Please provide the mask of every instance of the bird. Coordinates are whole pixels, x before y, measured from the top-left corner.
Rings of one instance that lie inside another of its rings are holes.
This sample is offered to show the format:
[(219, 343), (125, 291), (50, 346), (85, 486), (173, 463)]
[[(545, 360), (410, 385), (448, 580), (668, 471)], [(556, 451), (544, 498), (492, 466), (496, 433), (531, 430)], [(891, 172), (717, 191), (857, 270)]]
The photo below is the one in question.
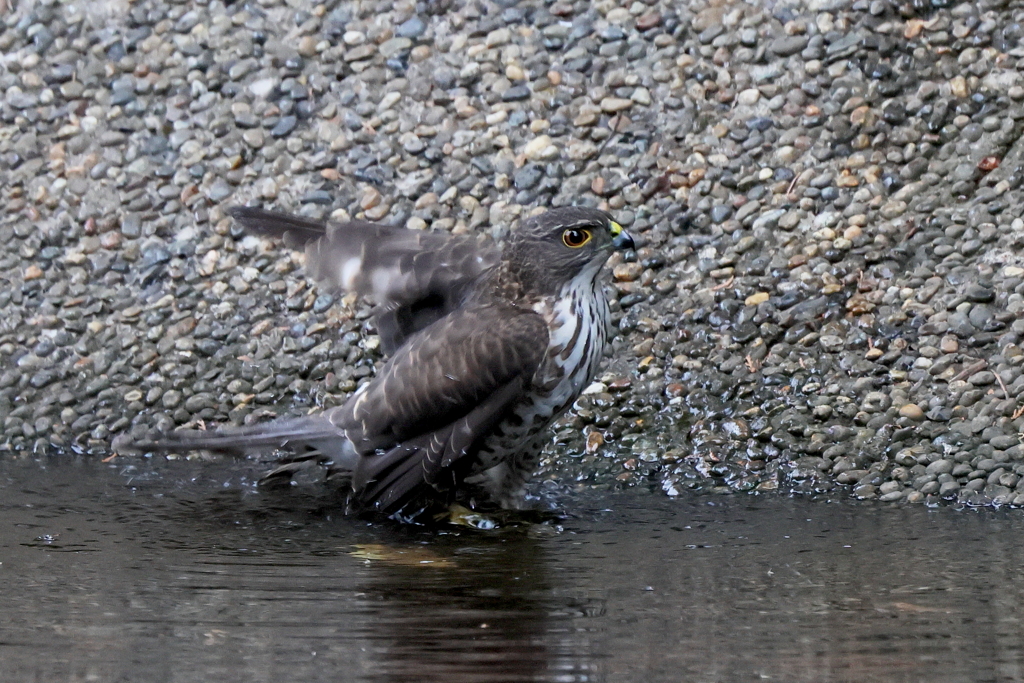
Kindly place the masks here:
[(516, 509), (522, 503), (525, 484), (535, 469), (550, 426), (593, 381), (608, 342), (611, 324), (601, 273), (613, 250), (635, 250), (634, 239), (604, 211), (585, 207), (554, 208), (525, 219), (500, 243), (483, 235), (408, 229), (363, 221), (325, 222), (256, 207), (238, 206), (227, 211), (249, 234), (282, 239), (287, 248), (305, 251), (305, 273), (327, 292), (357, 294), (374, 302), (372, 316), (387, 362), (342, 405), (314, 414), (209, 430), (181, 429), (132, 443), (132, 448), (152, 452), (210, 451), (245, 456), (267, 451), (278, 452), (281, 464), (264, 479), (290, 479), (297, 469), (312, 462), (323, 466), (344, 494), (346, 511), (375, 513), (410, 521), (429, 511), (465, 501), (474, 506)]

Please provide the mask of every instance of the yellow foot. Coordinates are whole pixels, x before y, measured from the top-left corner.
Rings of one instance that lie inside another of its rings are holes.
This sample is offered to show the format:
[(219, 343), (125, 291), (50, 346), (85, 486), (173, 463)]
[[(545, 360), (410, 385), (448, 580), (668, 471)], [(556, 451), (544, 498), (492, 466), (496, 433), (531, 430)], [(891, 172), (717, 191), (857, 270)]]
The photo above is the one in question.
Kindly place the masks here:
[(446, 521), (450, 524), (484, 530), (491, 530), (497, 528), (498, 524), (494, 519), (458, 504), (451, 504), (446, 513), (440, 513), (434, 517), (438, 521)]

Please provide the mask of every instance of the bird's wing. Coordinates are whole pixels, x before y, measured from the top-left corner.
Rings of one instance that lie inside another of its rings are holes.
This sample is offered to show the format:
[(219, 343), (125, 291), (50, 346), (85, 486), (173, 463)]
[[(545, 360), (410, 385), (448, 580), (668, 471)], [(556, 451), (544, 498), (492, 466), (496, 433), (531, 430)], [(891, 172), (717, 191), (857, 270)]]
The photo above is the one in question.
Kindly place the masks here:
[(547, 325), (538, 314), (505, 305), (491, 305), (457, 310), (413, 337), (383, 368), (380, 375), (346, 405), (328, 412), (326, 416), (346, 433), (362, 456), (352, 478), (358, 504), (393, 513), (425, 486), (444, 490), (452, 487), (475, 465), (472, 458), (482, 439), (507, 416), (510, 408), (523, 397), (549, 346)]
[(306, 273), (329, 291), (354, 292), (377, 302), (376, 320), (384, 351), (392, 354), (414, 333), (428, 326), (460, 305), (467, 287), (483, 272), (497, 264), (500, 254), (496, 245), (470, 235), (455, 236), (440, 232), (416, 231), (365, 222), (325, 223), (251, 207), (234, 207), (229, 213), (247, 229), (256, 234), (283, 238), (288, 247), (306, 250)]
[(324, 236), (328, 230), (325, 222), (280, 212), (266, 210), (255, 207), (236, 206), (228, 209), (228, 213), (250, 233), (267, 237), (281, 238), (289, 248), (299, 250), (304, 248), (306, 244)]
[(420, 500), (435, 499), (438, 491), (451, 491), (478, 467), (474, 458), (483, 438), (492, 433), (524, 395), (547, 351), (549, 335), (545, 321), (536, 313), (506, 305), (489, 305), (457, 310), (413, 337), (382, 369), (379, 375), (344, 405), (316, 415), (211, 431), (178, 430), (153, 441), (127, 442), (115, 448), (119, 451), (180, 451), (204, 449), (243, 455), (282, 448), (294, 451), (273, 474), (287, 473), (306, 460), (331, 461), (335, 471), (344, 471), (353, 490), (350, 507), (393, 514)]

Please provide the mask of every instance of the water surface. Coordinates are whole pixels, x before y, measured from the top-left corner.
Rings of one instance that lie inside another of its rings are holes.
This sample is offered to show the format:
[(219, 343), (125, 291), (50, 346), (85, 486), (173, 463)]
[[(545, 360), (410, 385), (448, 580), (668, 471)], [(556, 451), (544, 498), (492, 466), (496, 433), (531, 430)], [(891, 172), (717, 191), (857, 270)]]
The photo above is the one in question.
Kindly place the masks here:
[(558, 523), (487, 531), (404, 528), (345, 518), (309, 492), (270, 493), (253, 489), (247, 464), (133, 463), (55, 458), (0, 461), (0, 680), (9, 681), (631, 681), (1024, 681), (1024, 517), (1018, 511), (963, 511), (737, 495), (669, 498), (645, 491), (564, 496), (558, 500), (565, 517)]

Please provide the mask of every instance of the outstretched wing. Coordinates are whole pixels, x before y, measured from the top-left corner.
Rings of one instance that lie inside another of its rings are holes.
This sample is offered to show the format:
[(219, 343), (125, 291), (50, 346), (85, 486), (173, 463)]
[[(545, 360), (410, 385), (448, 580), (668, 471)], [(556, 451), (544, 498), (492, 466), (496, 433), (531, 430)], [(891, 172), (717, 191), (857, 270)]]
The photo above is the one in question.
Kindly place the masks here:
[(230, 208), (230, 214), (252, 233), (283, 238), (287, 247), (306, 250), (306, 273), (329, 291), (354, 292), (377, 302), (376, 322), (384, 351), (391, 354), (411, 336), (460, 306), (467, 288), (480, 274), (497, 263), (500, 255), (496, 245), (472, 235), (453, 236), (442, 232), (416, 231), (359, 221), (336, 224), (322, 222), (252, 207)]
[(346, 404), (324, 415), (344, 431), (361, 457), (352, 476), (356, 507), (374, 507), (385, 513), (396, 512), (425, 488), (449, 490), (473, 468), (480, 441), (508, 416), (511, 408), (524, 397), (548, 347), (548, 329), (540, 315), (507, 305), (489, 305), (456, 311), (416, 335), (385, 365), (378, 377)]

